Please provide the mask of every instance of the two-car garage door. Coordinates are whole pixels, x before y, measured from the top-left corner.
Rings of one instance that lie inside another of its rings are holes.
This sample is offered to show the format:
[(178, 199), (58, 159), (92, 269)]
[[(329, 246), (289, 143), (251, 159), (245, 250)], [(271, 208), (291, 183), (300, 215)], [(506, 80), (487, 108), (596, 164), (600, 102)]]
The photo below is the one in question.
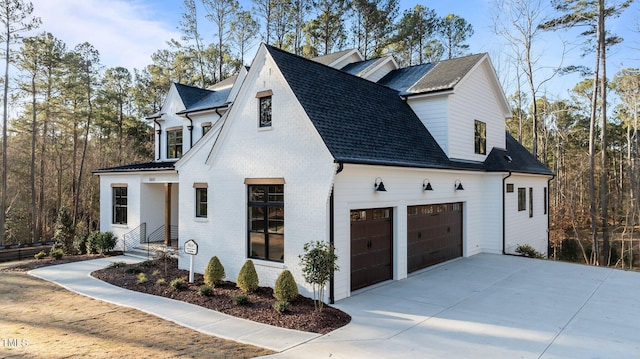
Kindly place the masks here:
[[(425, 267), (462, 256), (462, 203), (443, 204), (408, 207), (407, 228), (407, 258), (408, 272), (412, 272)], [(393, 208), (383, 208), (381, 209), (364, 209), (351, 211), (351, 291), (393, 278)]]

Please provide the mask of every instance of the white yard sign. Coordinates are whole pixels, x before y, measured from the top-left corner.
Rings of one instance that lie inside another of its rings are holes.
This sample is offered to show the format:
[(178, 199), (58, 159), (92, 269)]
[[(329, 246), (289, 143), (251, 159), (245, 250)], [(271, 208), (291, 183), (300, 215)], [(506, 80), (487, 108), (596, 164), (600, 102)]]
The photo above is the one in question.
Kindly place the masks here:
[(194, 281), (193, 260), (195, 255), (197, 255), (198, 251), (198, 244), (193, 240), (188, 240), (184, 245), (184, 249), (185, 253), (190, 255), (189, 276), (189, 283), (193, 283)]

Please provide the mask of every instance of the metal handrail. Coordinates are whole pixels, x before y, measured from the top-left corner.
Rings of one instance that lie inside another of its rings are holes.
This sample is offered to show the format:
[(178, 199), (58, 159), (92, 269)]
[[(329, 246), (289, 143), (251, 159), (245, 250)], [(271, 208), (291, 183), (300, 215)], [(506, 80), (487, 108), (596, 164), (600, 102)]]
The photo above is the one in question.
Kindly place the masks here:
[(139, 243), (143, 243), (143, 239), (147, 238), (146, 233), (146, 223), (141, 223), (139, 226), (123, 235), (123, 239), (122, 248), (124, 254), (126, 251), (130, 251), (135, 245)]

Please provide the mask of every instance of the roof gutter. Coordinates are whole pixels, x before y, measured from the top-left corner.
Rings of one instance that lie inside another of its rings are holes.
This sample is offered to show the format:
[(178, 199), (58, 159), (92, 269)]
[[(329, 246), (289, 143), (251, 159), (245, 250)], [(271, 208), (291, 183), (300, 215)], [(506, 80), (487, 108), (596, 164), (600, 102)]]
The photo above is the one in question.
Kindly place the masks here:
[[(329, 242), (331, 247), (333, 248), (335, 240), (335, 223), (334, 216), (335, 212), (334, 207), (334, 197), (335, 183), (331, 190), (329, 208), (330, 212), (329, 216), (330, 223), (329, 221), (330, 231)], [(329, 292), (329, 304), (335, 304), (335, 282), (333, 272), (331, 274)], [(341, 162), (337, 162), (338, 164), (335, 175), (339, 174), (344, 168), (344, 164)]]
[(505, 183), (508, 178), (512, 176), (512, 172), (510, 170), (508, 174), (506, 177), (503, 177), (502, 185), (502, 254), (506, 256), (506, 214), (506, 200), (505, 196), (506, 190)]
[(193, 145), (193, 140), (192, 142), (193, 136), (193, 119), (188, 115), (190, 114), (185, 112), (184, 114), (186, 118), (190, 121), (190, 125), (186, 127), (189, 130), (190, 134), (190, 144), (189, 148), (190, 150)]
[(156, 118), (153, 118), (153, 122), (158, 125), (158, 130), (156, 131), (158, 135), (158, 155), (157, 160), (160, 160), (161, 156), (161, 147), (162, 129), (161, 124), (156, 120), (160, 117)]
[(222, 105), (203, 108), (192, 110), (184, 110), (176, 113), (176, 115), (181, 115), (189, 113), (192, 114), (194, 113), (207, 111), (220, 109), (229, 107), (230, 103), (229, 102)]

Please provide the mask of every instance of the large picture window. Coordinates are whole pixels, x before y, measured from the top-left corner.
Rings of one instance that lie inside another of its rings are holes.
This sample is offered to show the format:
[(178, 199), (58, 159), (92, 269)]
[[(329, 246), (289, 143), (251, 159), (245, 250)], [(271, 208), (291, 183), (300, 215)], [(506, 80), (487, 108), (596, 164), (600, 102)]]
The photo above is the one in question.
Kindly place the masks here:
[(486, 123), (476, 120), (475, 119), (474, 126), (475, 152), (477, 154), (486, 154)]
[(183, 133), (182, 129), (177, 129), (173, 130), (167, 130), (167, 158), (173, 159), (174, 158), (179, 158), (182, 156), (183, 146), (182, 144), (183, 140)]
[(112, 198), (112, 224), (127, 224), (127, 187), (112, 187)]
[(278, 184), (273, 185), (248, 185), (248, 232), (249, 257), (254, 258), (282, 262), (284, 261), (284, 185)]

